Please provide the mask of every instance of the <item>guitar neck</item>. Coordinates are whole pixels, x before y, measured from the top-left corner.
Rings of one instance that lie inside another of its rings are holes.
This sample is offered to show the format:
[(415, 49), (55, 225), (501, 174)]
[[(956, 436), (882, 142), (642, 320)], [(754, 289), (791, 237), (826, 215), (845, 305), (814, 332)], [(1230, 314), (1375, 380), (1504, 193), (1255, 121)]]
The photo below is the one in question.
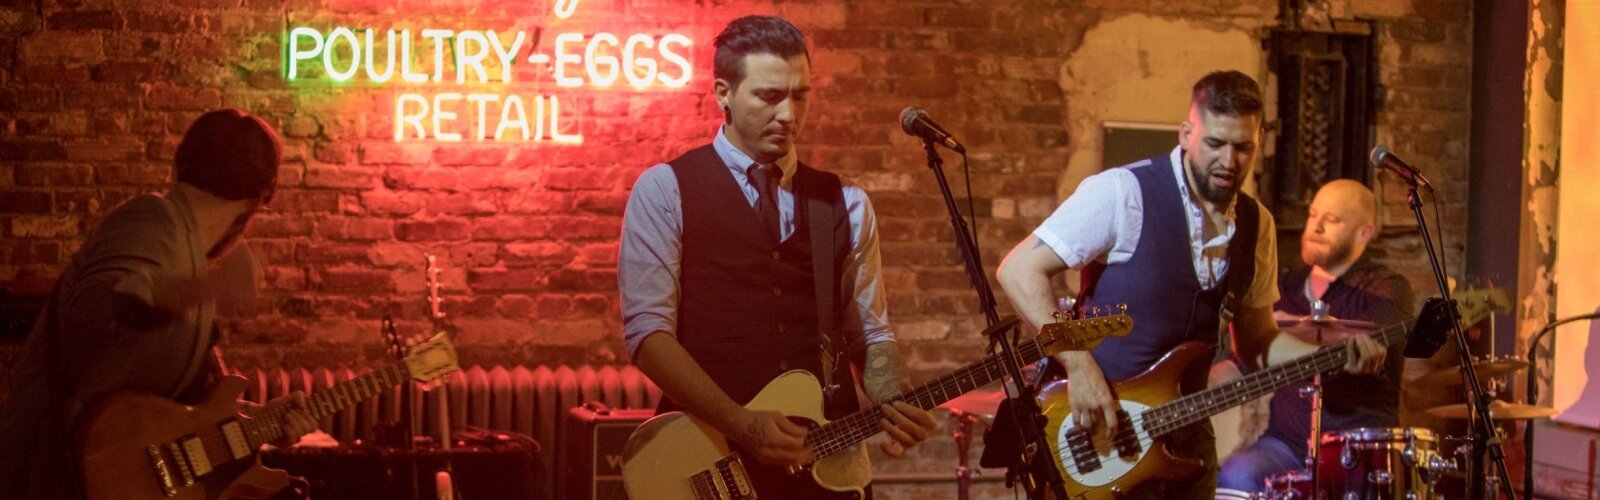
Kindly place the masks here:
[[(979, 361), (940, 377), (920, 387), (880, 403), (886, 404), (896, 401), (902, 401), (924, 410), (930, 410), (958, 396), (1007, 376), (1002, 354), (992, 354)], [(885, 418), (880, 405), (874, 405), (823, 426), (809, 433), (806, 438), (806, 444), (821, 458), (846, 449), (881, 431), (878, 422)], [(1016, 352), (1022, 363), (1031, 363), (1043, 358), (1043, 352), (1037, 340), (1028, 340), (1017, 344)]]
[[(398, 362), (335, 385), (326, 390), (318, 391), (306, 397), (305, 411), (315, 420), (335, 413), (385, 391), (410, 378), (406, 363)], [(271, 442), (281, 438), (285, 414), (289, 409), (286, 405), (262, 410), (253, 418), (241, 422), (251, 449), (257, 449), (261, 444)]]
[[(1145, 430), (1153, 437), (1159, 437), (1231, 408), (1345, 365), (1348, 359), (1348, 350), (1343, 344), (1320, 348), (1313, 354), (1251, 373), (1226, 384), (1182, 397), (1142, 413)], [(1404, 339), (1414, 322), (1408, 321), (1388, 326), (1379, 331), (1375, 337), (1385, 346), (1391, 346)]]

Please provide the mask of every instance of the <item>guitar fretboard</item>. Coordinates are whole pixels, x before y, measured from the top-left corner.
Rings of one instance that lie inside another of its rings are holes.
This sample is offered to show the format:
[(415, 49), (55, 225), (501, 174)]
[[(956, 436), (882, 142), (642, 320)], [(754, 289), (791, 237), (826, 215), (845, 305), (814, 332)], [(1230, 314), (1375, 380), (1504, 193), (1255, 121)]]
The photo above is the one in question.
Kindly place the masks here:
[[(903, 401), (924, 410), (930, 410), (958, 396), (1006, 376), (1002, 354), (992, 354), (982, 360), (942, 376), (918, 388), (884, 402)], [(845, 449), (882, 431), (878, 423), (884, 416), (881, 406), (874, 405), (818, 428), (807, 434), (806, 443), (819, 459)], [(1027, 340), (1016, 345), (1016, 352), (1022, 363), (1031, 363), (1044, 357), (1041, 348), (1036, 340)]]
[[(1313, 354), (1251, 373), (1239, 379), (1217, 387), (1178, 398), (1143, 413), (1144, 427), (1151, 437), (1159, 437), (1225, 410), (1276, 391), (1282, 388), (1332, 370), (1345, 364), (1348, 359), (1347, 346), (1340, 344), (1320, 348)], [(1414, 322), (1408, 321), (1382, 328), (1375, 337), (1384, 345), (1391, 346), (1404, 339)]]
[[(362, 375), (306, 396), (306, 410), (315, 420), (330, 415), (391, 388), (410, 377), (406, 365), (403, 361)], [(261, 444), (274, 441), (282, 437), (282, 429), (287, 407), (279, 406), (264, 410), (251, 419), (240, 421), (251, 449), (259, 448)]]

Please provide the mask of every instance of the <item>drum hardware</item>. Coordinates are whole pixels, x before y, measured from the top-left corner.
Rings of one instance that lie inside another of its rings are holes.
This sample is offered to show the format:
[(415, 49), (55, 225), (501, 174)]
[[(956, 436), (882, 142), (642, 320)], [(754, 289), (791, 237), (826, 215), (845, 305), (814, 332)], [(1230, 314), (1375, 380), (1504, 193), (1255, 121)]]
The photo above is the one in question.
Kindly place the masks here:
[(1006, 397), (1004, 390), (983, 391), (968, 392), (939, 406), (949, 410), (952, 424), (952, 436), (958, 448), (958, 465), (956, 469), (958, 500), (965, 500), (969, 498), (972, 481), (973, 469), (968, 465), (974, 424), (991, 425), (1000, 404)]
[[(1487, 381), (1522, 370), (1528, 366), (1527, 362), (1519, 358), (1506, 356), (1499, 357), (1485, 356), (1473, 362), (1473, 367), (1478, 372), (1480, 380)], [(1419, 386), (1437, 389), (1447, 389), (1462, 386), (1462, 370), (1458, 367), (1447, 367), (1435, 370), (1418, 378), (1413, 382)]]

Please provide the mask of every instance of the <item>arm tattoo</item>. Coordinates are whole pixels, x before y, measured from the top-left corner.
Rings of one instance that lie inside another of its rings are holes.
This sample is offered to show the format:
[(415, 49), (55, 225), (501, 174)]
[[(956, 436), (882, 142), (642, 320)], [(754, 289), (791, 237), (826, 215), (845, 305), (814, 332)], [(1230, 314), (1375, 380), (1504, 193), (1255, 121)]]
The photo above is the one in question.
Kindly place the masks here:
[(900, 372), (894, 342), (880, 342), (868, 346), (863, 371), (863, 386), (869, 398), (876, 402), (881, 403), (892, 398), (901, 392)]

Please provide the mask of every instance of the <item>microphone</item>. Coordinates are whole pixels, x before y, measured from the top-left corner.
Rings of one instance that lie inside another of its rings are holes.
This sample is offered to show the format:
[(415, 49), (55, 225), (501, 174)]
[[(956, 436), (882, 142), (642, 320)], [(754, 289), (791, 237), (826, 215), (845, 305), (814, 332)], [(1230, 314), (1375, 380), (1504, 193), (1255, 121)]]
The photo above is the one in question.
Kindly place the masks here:
[(937, 143), (962, 154), (966, 153), (965, 148), (948, 133), (932, 120), (925, 111), (913, 106), (905, 108), (900, 115), (900, 119), (903, 129), (907, 134)]
[(1390, 152), (1386, 146), (1380, 144), (1372, 149), (1369, 160), (1372, 166), (1389, 170), (1413, 187), (1424, 187), (1430, 192), (1434, 192), (1431, 183), (1421, 174), (1420, 170), (1406, 163)]

